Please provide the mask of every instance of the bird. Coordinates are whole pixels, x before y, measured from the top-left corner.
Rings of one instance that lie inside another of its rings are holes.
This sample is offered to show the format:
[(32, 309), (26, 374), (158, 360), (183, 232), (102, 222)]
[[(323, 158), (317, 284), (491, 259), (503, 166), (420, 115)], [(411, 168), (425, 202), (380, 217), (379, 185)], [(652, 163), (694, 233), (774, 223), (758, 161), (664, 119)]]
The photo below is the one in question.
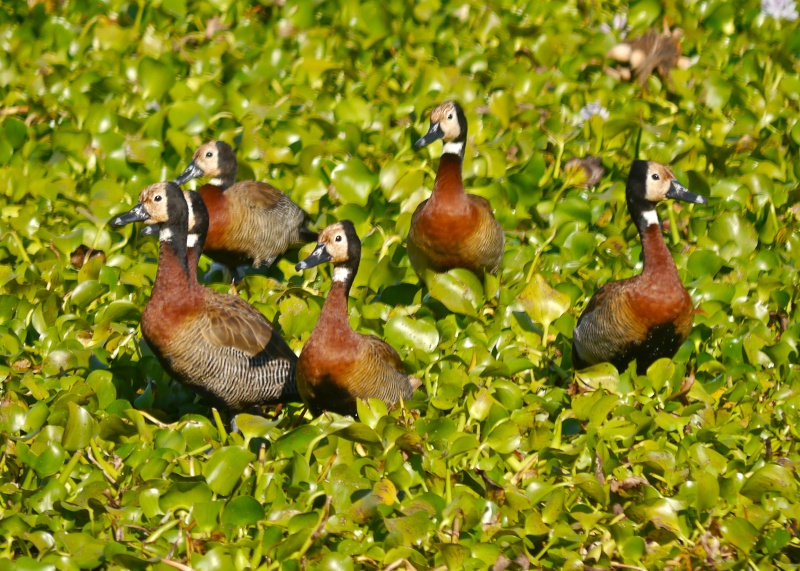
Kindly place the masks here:
[(360, 334), (353, 330), (348, 319), (348, 295), (359, 266), (361, 254), (361, 243), (352, 222), (344, 219), (327, 227), (319, 234), (319, 242), (310, 255), (295, 266), (298, 272), (329, 261), (334, 264), (331, 288), (324, 303), (318, 322), (301, 351), (297, 368), (297, 382), (300, 395), (312, 414), (316, 416), (326, 411), (347, 415), (356, 416), (356, 399), (378, 398), (391, 405), (402, 399), (409, 399), (421, 381), (406, 374), (403, 362), (397, 351), (384, 341), (375, 336)]
[(173, 181), (180, 186), (197, 177), (210, 177), (209, 181), (198, 190), (209, 212), (209, 228), (203, 253), (213, 260), (226, 266), (233, 272), (240, 266), (268, 267), (294, 243), (315, 242), (318, 234), (308, 229), (309, 215), (282, 192), (269, 184), (252, 180), (236, 182), (238, 164), (232, 148), (225, 142), (216, 140), (200, 145), (186, 169)]
[(429, 131), (414, 144), (419, 149), (441, 138), (444, 143), (441, 157), (431, 197), (420, 204), (413, 214), (407, 241), (407, 252), (412, 267), (421, 278), (427, 269), (440, 274), (454, 268), (466, 268), (481, 277), (487, 272), (497, 275), (504, 251), (505, 236), (502, 228), (494, 217), (490, 204), (486, 199), (466, 193), (462, 179), (462, 167), (467, 137), (467, 121), (462, 108), (457, 102), (448, 101), (432, 109)]
[(636, 360), (637, 374), (644, 375), (651, 364), (662, 357), (672, 358), (692, 330), (694, 311), (692, 300), (680, 279), (677, 268), (662, 237), (656, 204), (667, 199), (677, 199), (697, 204), (707, 204), (707, 199), (693, 193), (677, 181), (668, 166), (650, 161), (635, 160), (632, 165), (626, 187), (627, 208), (638, 230), (642, 243), (643, 272), (633, 277), (605, 284), (593, 295), (580, 317), (574, 330), (572, 357), (574, 369), (578, 370), (602, 362), (609, 362), (622, 372), (632, 360)]
[(208, 226), (208, 214), (199, 195), (188, 192), (188, 202), (179, 186), (173, 182), (161, 182), (146, 187), (140, 194), (138, 204), (129, 211), (113, 219), (110, 224), (117, 227), (137, 221), (158, 225), (160, 246), (158, 267), (152, 294), (142, 314), (141, 327), (143, 336), (164, 369), (174, 378), (236, 413), (258, 405), (300, 401), (295, 378), (297, 356), (265, 317), (254, 307), (238, 296), (220, 293), (200, 285), (196, 278), (196, 263), (203, 246)]
[(615, 77), (630, 80), (632, 71), (641, 85), (645, 85), (648, 78), (656, 70), (664, 81), (669, 80), (671, 70), (675, 68), (688, 69), (691, 65), (691, 61), (682, 55), (681, 40), (684, 33), (680, 30), (669, 30), (665, 23), (663, 33), (650, 28), (645, 34), (630, 41), (617, 44), (607, 53), (607, 57), (622, 63), (627, 63), (631, 68), (620, 67), (616, 69), (607, 68), (606, 72)]

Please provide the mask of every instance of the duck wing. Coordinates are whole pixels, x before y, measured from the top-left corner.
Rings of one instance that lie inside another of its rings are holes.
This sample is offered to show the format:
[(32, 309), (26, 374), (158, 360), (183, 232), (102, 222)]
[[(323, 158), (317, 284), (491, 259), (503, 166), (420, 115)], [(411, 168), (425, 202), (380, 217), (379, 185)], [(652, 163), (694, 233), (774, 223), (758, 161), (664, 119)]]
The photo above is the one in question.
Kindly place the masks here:
[(204, 316), (204, 323), (198, 325), (198, 330), (205, 342), (218, 347), (230, 347), (240, 351), (253, 358), (265, 351), (274, 358), (284, 358), (296, 363), (297, 356), (279, 334), (272, 324), (253, 306), (235, 295), (219, 294), (210, 297), (207, 301), (207, 311)]

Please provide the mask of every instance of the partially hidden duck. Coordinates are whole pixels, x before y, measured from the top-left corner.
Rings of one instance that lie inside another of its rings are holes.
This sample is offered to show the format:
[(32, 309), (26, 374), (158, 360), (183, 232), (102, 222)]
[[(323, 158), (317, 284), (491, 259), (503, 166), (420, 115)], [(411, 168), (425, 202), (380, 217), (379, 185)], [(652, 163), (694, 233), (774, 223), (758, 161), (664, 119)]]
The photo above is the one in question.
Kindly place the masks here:
[(669, 168), (659, 163), (636, 160), (632, 165), (626, 188), (627, 208), (637, 227), (642, 243), (643, 273), (630, 278), (605, 284), (592, 297), (579, 319), (574, 331), (572, 359), (576, 370), (602, 362), (609, 362), (622, 372), (633, 359), (637, 361), (637, 373), (643, 375), (655, 360), (666, 357), (672, 358), (691, 332), (694, 314), (693, 303), (679, 276), (677, 268), (662, 236), (656, 205), (667, 199), (677, 199), (698, 204), (707, 204), (706, 199), (691, 192), (677, 181)]
[(456, 268), (468, 269), (480, 277), (485, 273), (497, 274), (503, 257), (505, 236), (502, 228), (495, 218), (490, 203), (485, 199), (465, 192), (462, 177), (462, 166), (467, 138), (467, 121), (461, 106), (455, 102), (446, 102), (435, 108), (431, 113), (429, 132), (415, 143), (419, 149), (438, 139), (444, 140), (443, 149), (431, 197), (420, 204), (414, 212), (407, 240), (408, 257), (412, 267), (421, 277), (427, 269), (439, 273)]
[(160, 246), (158, 269), (152, 293), (142, 315), (141, 326), (143, 336), (163, 367), (171, 376), (223, 406), (235, 411), (245, 410), (255, 405), (272, 404), (300, 401), (295, 374), (297, 357), (267, 319), (254, 307), (238, 296), (218, 293), (199, 284), (196, 278), (196, 266), (208, 225), (208, 215), (202, 200), (196, 193), (188, 193), (185, 197), (179, 186), (171, 182), (162, 182), (147, 187), (140, 194), (138, 204), (130, 211), (113, 219), (111, 225), (118, 226), (138, 221), (158, 225)]
[(361, 243), (352, 223), (346, 220), (327, 226), (320, 234), (317, 247), (307, 258), (296, 265), (299, 271), (327, 262), (334, 263), (332, 283), (317, 324), (304, 346), (299, 359), (297, 372), (298, 388), (304, 402), (314, 415), (329, 411), (345, 415), (356, 415), (356, 399), (377, 398), (391, 405), (402, 399), (409, 399), (421, 381), (406, 374), (403, 362), (396, 350), (378, 337), (358, 333), (351, 328), (348, 316), (348, 295), (360, 263)]
[(233, 270), (239, 266), (250, 265), (257, 268), (269, 266), (293, 244), (316, 241), (318, 235), (307, 228), (310, 216), (285, 194), (271, 185), (256, 181), (236, 181), (238, 163), (231, 147), (223, 141), (212, 141), (202, 145), (195, 153), (191, 162), (174, 182), (182, 185), (194, 178), (209, 177), (209, 181), (198, 190), (209, 212), (209, 229), (204, 250), (207, 256)]

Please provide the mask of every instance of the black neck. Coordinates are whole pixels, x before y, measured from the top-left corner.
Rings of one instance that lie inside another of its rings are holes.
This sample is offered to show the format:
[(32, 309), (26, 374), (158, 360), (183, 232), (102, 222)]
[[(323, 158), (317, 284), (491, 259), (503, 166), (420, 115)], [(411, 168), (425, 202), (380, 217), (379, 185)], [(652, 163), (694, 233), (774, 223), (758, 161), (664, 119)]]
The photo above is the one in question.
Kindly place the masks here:
[(650, 222), (644, 213), (648, 213), (650, 219), (654, 218), (658, 221), (658, 217), (655, 204), (649, 201), (635, 197), (630, 194), (627, 197), (627, 204), (628, 210), (635, 224), (640, 235), (643, 235), (650, 224)]

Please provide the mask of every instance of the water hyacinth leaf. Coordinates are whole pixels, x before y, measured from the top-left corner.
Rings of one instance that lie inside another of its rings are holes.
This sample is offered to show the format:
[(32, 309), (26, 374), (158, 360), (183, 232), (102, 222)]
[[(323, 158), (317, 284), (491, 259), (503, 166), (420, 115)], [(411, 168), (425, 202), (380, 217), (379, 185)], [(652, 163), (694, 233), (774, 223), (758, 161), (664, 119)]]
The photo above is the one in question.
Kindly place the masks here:
[(722, 537), (737, 548), (748, 554), (752, 551), (759, 536), (759, 534), (755, 527), (748, 521), (740, 517), (733, 517), (727, 519), (720, 527)]
[(711, 510), (716, 504), (719, 497), (720, 489), (717, 477), (708, 473), (701, 473), (697, 475), (697, 491), (696, 508), (702, 512)]
[(290, 457), (296, 452), (305, 452), (313, 441), (323, 434), (323, 429), (315, 425), (303, 425), (290, 431), (279, 438), (273, 445), (272, 449), (277, 457)]
[(384, 519), (385, 526), (390, 532), (399, 534), (405, 544), (413, 544), (425, 539), (430, 531), (432, 523), (427, 514), (423, 510), (410, 515), (388, 519)]
[(658, 527), (666, 529), (680, 536), (683, 535), (680, 524), (676, 507), (673, 503), (665, 499), (661, 499), (653, 502), (645, 511), (648, 520)]
[(576, 380), (582, 388), (594, 390), (601, 389), (613, 393), (619, 393), (620, 377), (619, 373), (613, 365), (609, 363), (601, 363), (586, 368), (576, 373)]
[(341, 553), (328, 553), (320, 560), (319, 564), (316, 568), (322, 571), (352, 571), (355, 569), (352, 557)]
[(462, 269), (455, 269), (439, 274), (427, 271), (424, 279), (429, 289), (431, 297), (441, 302), (448, 309), (454, 312), (477, 317), (478, 310), (484, 304), (484, 294), (481, 282), (472, 272)]
[(551, 323), (560, 317), (569, 309), (570, 301), (568, 296), (551, 287), (542, 275), (537, 273), (532, 278), (523, 291), (518, 295), (518, 299), (525, 309), (531, 319), (535, 322), (542, 324), (544, 331), (543, 341), (547, 343), (548, 332)]
[(662, 8), (660, 3), (656, 0), (640, 0), (632, 4), (628, 13), (628, 20), (631, 26), (638, 28), (649, 26), (658, 18), (661, 13)]
[(457, 544), (443, 544), (439, 545), (440, 552), (441, 552), (448, 570), (453, 571), (460, 570), (465, 568), (465, 563), (470, 555), (470, 550), (465, 546)]
[(146, 57), (141, 60), (138, 69), (138, 80), (142, 90), (142, 98), (159, 100), (171, 88), (175, 81), (176, 75), (173, 69), (169, 66), (159, 61)]
[(513, 421), (505, 421), (493, 428), (488, 435), (486, 441), (487, 446), (492, 450), (501, 454), (508, 454), (518, 449), (521, 439), (519, 428)]
[(95, 280), (87, 280), (77, 285), (73, 291), (69, 299), (71, 304), (81, 308), (85, 308), (91, 303), (96, 300), (108, 290), (108, 286)]
[(80, 568), (88, 569), (92, 569), (99, 566), (103, 557), (106, 542), (97, 539), (85, 533), (80, 532), (74, 533), (58, 532), (55, 536), (57, 545), (62, 546), (64, 550), (68, 553), (72, 562)]
[(364, 444), (380, 444), (381, 442), (380, 438), (374, 430), (368, 426), (359, 422), (353, 422), (335, 432), (332, 434), (353, 442), (358, 442)]
[(169, 110), (167, 115), (171, 125), (182, 130), (186, 133), (191, 135), (200, 133), (204, 131), (208, 124), (208, 117), (205, 108), (198, 103), (193, 101), (182, 101), (174, 104)]
[(767, 464), (754, 472), (745, 482), (740, 491), (740, 493), (755, 501), (762, 497), (763, 494), (771, 492), (776, 493), (782, 497), (789, 499), (795, 498), (797, 494), (797, 484), (791, 471), (781, 465), (773, 464)]
[(265, 518), (265, 509), (256, 499), (251, 496), (237, 496), (226, 505), (221, 518), (222, 525), (229, 525), (239, 527), (254, 525)]
[(376, 483), (371, 493), (363, 497), (353, 504), (352, 511), (353, 520), (357, 523), (365, 523), (377, 515), (377, 507), (380, 505), (390, 506), (395, 504), (397, 500), (397, 490), (394, 484), (388, 479), (383, 479)]
[(620, 546), (620, 552), (626, 563), (632, 564), (640, 562), (646, 553), (646, 545), (643, 538), (634, 536), (625, 539)]
[(65, 450), (74, 451), (86, 447), (93, 437), (94, 427), (94, 422), (90, 413), (84, 408), (72, 402), (68, 402), (68, 411), (67, 420), (61, 444)]
[(253, 438), (260, 437), (264, 438), (278, 425), (277, 421), (270, 421), (260, 416), (243, 413), (236, 416), (236, 425), (248, 442)]
[(720, 255), (724, 260), (730, 260), (735, 257), (752, 254), (758, 242), (758, 237), (755, 229), (751, 223), (734, 212), (726, 212), (717, 217), (709, 229), (709, 235), (715, 242), (721, 246)]
[(229, 495), (239, 482), (242, 475), (249, 464), (256, 457), (249, 451), (239, 446), (231, 446), (218, 449), (211, 456), (203, 468), (203, 474), (209, 486), (215, 493), (225, 496)]
[(371, 191), (377, 184), (378, 178), (361, 160), (353, 158), (343, 163), (334, 168), (331, 174), (331, 179), (336, 191), (345, 203), (350, 203), (362, 206), (366, 205)]
[(159, 499), (158, 503), (162, 514), (177, 509), (183, 509), (190, 510), (196, 503), (209, 502), (212, 498), (213, 493), (209, 485), (202, 482), (181, 482), (173, 484)]
[(387, 341), (394, 346), (399, 347), (409, 347), (427, 353), (431, 352), (438, 346), (439, 340), (439, 333), (434, 323), (424, 320), (414, 319), (410, 317), (401, 315), (396, 315), (387, 322), (384, 331)]

